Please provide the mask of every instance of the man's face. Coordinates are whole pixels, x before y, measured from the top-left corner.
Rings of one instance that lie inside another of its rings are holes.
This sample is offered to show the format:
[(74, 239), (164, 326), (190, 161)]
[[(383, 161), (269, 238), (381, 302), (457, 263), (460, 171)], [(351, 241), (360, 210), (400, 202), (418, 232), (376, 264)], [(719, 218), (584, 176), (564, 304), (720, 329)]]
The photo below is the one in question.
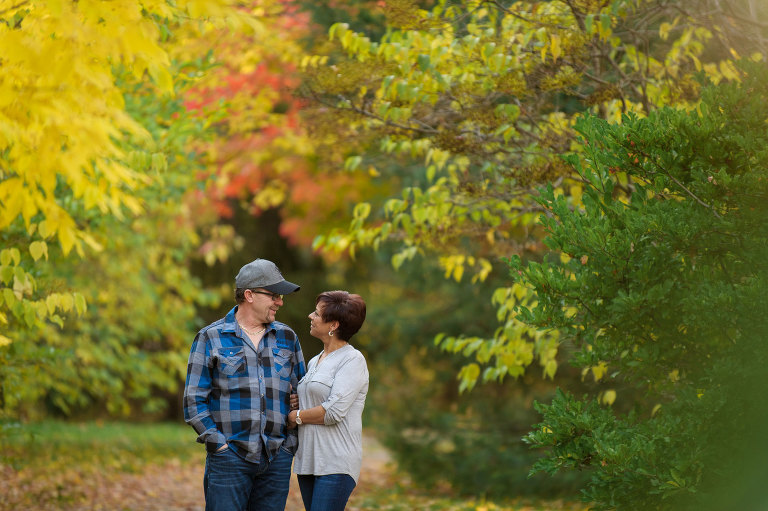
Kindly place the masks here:
[(253, 290), (246, 290), (246, 297), (249, 301), (250, 308), (253, 312), (256, 319), (259, 323), (270, 323), (275, 320), (276, 311), (283, 305), (283, 299), (282, 295), (275, 294), (260, 288)]

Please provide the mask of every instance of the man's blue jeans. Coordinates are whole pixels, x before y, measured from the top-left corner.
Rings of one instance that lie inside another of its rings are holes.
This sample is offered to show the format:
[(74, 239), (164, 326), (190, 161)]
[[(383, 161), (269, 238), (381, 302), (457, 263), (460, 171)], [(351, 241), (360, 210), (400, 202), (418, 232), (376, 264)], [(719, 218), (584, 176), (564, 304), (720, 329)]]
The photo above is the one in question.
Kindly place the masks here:
[(204, 488), (207, 511), (284, 511), (289, 490), (291, 470), (293, 455), (281, 448), (270, 463), (262, 453), (261, 462), (257, 464), (245, 461), (229, 448), (219, 453), (208, 453), (205, 467)]
[(354, 479), (347, 474), (331, 474), (318, 476), (312, 475), (297, 475), (299, 485), (304, 505), (306, 511), (343, 511), (350, 496), (356, 485)]

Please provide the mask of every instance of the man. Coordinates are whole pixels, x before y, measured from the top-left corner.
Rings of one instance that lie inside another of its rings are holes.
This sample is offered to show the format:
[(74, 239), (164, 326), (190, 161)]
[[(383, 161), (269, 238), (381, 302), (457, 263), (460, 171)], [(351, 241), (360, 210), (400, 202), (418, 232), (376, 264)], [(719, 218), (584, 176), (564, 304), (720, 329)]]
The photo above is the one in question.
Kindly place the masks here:
[(257, 259), (241, 268), (235, 280), (235, 299), (237, 304), (226, 316), (199, 331), (192, 345), (188, 365), (184, 396), (184, 419), (199, 435), (196, 441), (205, 444), (207, 452), (204, 479), (206, 511), (284, 510), (289, 488), (292, 460), (298, 444), (296, 429), (289, 430), (287, 418), (291, 401), (290, 396), (305, 373), (305, 364), (298, 338), (292, 329), (275, 319), (276, 312), (283, 304), (283, 295), (300, 290), (299, 286), (285, 280), (276, 265), (269, 260)]

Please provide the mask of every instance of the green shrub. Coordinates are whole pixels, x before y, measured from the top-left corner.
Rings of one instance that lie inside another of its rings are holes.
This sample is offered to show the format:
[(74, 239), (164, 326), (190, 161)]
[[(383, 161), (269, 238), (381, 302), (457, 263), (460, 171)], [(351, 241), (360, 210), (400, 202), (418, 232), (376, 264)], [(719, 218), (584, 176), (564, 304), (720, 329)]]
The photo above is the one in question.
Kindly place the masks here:
[(584, 118), (576, 125), (586, 147), (584, 159), (568, 158), (586, 183), (582, 207), (548, 189), (541, 192), (540, 203), (552, 214), (543, 221), (548, 233), (546, 243), (553, 251), (567, 254), (571, 260), (522, 264), (518, 258), (511, 261), (512, 274), (537, 292), (537, 306), (519, 311), (522, 321), (543, 329), (554, 328), (579, 348), (574, 361), (581, 367), (607, 366), (608, 382), (627, 389), (616, 402), (632, 399), (629, 412), (609, 408), (610, 399), (559, 393), (550, 404), (538, 407), (544, 418), (526, 437), (527, 442), (548, 452), (533, 471), (585, 470), (591, 476), (582, 496), (598, 509), (689, 510), (764, 509), (767, 503), (760, 487), (766, 479), (766, 465), (755, 453), (765, 453), (768, 419), (763, 402), (768, 386), (765, 369), (768, 358), (768, 221), (768, 71), (765, 65), (743, 64), (742, 82), (708, 87), (699, 108), (691, 111), (664, 109), (642, 119), (628, 115), (619, 126), (594, 118)]
[(576, 498), (579, 487), (586, 481), (580, 474), (563, 473), (550, 477), (543, 474), (528, 478), (530, 468), (541, 456), (522, 441), (526, 426), (535, 420), (534, 411), (525, 404), (526, 400), (505, 391), (501, 386), (489, 384), (457, 399), (455, 404), (464, 410), (451, 412), (438, 410), (426, 400), (419, 407), (388, 422), (384, 441), (398, 462), (398, 467), (409, 474), (415, 485), (432, 489), (448, 487), (459, 495), (498, 499), (527, 496)]

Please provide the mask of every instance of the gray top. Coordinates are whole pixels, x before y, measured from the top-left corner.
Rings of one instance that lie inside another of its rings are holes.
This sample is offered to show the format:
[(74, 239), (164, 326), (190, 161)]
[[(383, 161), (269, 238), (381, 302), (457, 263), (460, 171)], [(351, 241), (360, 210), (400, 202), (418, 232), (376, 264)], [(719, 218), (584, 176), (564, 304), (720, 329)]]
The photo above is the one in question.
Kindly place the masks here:
[(364, 356), (350, 344), (329, 353), (320, 364), (318, 354), (309, 362), (307, 373), (298, 384), (297, 391), (301, 410), (321, 405), (327, 410), (323, 425), (305, 424), (299, 426), (299, 445), (294, 461), (294, 470), (296, 474), (309, 475), (348, 474), (358, 483), (362, 460), (362, 416), (369, 383), (369, 374)]

